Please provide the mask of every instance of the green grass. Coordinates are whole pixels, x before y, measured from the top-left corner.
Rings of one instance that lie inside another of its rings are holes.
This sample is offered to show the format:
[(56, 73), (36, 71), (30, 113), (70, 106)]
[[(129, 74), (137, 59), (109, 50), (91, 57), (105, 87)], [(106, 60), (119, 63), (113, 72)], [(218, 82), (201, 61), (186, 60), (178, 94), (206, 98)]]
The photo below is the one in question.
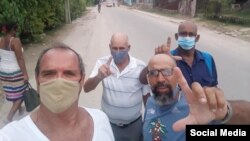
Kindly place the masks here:
[(238, 11), (230, 14), (244, 18), (246, 18), (250, 19), (250, 9), (245, 9), (247, 10)]
[(174, 17), (176, 17), (181, 16), (176, 12), (168, 12), (165, 10), (158, 9), (154, 8), (138, 8), (138, 10), (139, 10), (151, 13), (157, 14), (163, 16)]

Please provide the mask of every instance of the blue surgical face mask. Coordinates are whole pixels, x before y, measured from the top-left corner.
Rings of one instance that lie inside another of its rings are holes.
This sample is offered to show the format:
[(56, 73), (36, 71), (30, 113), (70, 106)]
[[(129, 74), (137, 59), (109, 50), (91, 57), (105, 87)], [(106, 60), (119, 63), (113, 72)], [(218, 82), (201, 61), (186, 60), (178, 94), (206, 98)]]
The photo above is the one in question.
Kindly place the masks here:
[(197, 38), (193, 37), (181, 37), (179, 36), (177, 41), (179, 46), (183, 49), (185, 50), (189, 50), (193, 48), (195, 45), (195, 39)]
[(120, 64), (128, 55), (128, 50), (119, 51), (115, 51), (111, 50), (111, 54), (113, 57), (114, 61), (116, 64)]

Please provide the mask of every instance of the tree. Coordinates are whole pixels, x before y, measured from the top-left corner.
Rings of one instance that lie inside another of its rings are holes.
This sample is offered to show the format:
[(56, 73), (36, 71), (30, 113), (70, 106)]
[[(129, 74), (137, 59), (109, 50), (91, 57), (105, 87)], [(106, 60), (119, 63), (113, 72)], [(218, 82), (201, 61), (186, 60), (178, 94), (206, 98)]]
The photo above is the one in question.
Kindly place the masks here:
[(69, 0), (65, 0), (64, 3), (65, 1), (65, 22), (68, 24), (72, 23), (71, 22), (70, 9), (70, 4)]
[(196, 16), (196, 6), (197, 0), (180, 0), (179, 4), (179, 8), (177, 9), (179, 9), (179, 13), (183, 15), (195, 17), (193, 16)]

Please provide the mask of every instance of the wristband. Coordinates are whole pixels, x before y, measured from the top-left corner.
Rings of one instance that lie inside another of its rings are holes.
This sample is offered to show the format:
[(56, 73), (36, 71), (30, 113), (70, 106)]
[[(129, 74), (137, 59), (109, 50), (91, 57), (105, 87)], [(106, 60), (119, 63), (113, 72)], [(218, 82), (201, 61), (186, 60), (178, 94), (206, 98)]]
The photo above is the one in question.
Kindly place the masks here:
[(228, 101), (227, 104), (227, 110), (228, 108), (226, 116), (221, 120), (219, 121), (223, 124), (227, 123), (230, 119), (231, 119), (233, 114), (233, 110), (230, 103)]

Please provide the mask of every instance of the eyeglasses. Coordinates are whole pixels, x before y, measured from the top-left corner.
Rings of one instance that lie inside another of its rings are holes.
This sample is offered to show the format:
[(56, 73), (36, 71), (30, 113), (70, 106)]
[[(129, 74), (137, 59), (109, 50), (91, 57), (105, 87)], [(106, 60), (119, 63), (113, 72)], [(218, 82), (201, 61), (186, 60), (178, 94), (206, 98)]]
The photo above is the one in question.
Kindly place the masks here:
[(179, 32), (178, 35), (184, 37), (188, 37), (186, 36), (193, 37), (197, 35), (198, 34), (191, 32)]
[(162, 77), (167, 77), (172, 75), (173, 73), (173, 69), (171, 68), (165, 68), (167, 69), (163, 69), (157, 70), (159, 69), (150, 70), (148, 71), (148, 75), (152, 77), (158, 77), (160, 72), (162, 72), (160, 73), (164, 76)]

